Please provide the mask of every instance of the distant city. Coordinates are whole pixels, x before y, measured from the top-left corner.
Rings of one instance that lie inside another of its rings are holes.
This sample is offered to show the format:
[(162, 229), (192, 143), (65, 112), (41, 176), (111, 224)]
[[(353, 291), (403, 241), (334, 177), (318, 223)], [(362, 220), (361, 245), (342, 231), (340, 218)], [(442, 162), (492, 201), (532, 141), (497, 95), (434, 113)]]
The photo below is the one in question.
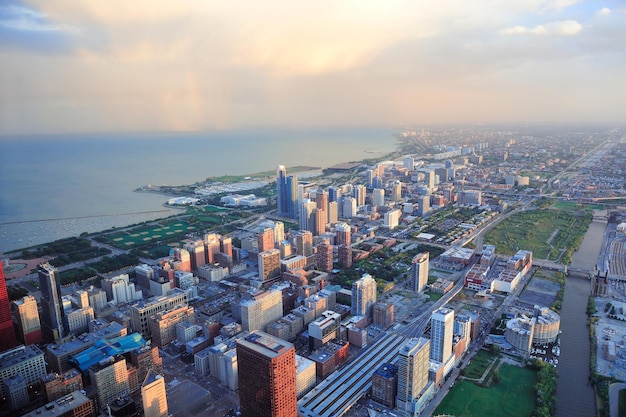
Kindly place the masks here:
[(452, 128), (426, 129), (406, 127), (397, 133), (398, 149), (383, 158), (343, 163), (327, 167), (290, 167), (289, 161), (275, 161), (275, 172), (215, 178), (175, 187), (139, 186), (138, 192), (163, 194), (164, 205), (179, 212), (169, 217), (77, 236), (4, 253), (0, 265), (0, 416), (136, 416), (349, 417), (406, 416), (612, 416), (623, 395), (609, 383), (626, 380), (626, 135), (621, 129), (511, 128)]

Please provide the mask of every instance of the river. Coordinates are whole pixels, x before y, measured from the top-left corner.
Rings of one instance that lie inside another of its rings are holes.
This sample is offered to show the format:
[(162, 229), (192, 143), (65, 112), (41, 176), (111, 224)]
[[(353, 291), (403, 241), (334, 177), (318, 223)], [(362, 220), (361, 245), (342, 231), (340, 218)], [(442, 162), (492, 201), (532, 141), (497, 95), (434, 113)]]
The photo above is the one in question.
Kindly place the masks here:
[[(557, 401), (557, 407), (555, 417), (592, 417), (596, 415), (595, 395), (593, 388), (589, 383), (590, 371), (590, 349), (589, 328), (586, 324), (587, 320), (586, 310), (590, 289), (590, 282), (586, 278), (573, 275), (568, 275), (565, 286), (563, 305), (561, 311), (561, 355), (559, 359), (557, 389), (556, 393)], [(597, 262), (599, 253), (604, 237), (606, 222), (594, 221), (590, 226), (578, 251), (574, 253), (571, 266), (591, 270)]]

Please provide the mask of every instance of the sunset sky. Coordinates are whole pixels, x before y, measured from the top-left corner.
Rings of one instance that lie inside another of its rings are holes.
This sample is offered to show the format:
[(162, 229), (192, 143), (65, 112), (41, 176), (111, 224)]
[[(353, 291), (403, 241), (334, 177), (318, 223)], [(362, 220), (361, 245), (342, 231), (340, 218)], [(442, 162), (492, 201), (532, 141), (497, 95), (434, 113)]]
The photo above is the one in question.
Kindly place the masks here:
[(141, 131), (189, 131), (267, 127), (377, 127), (450, 123), (626, 123), (626, 3), (622, 1), (532, 0), (289, 1), (187, 0), (1, 0), (0, 5), (0, 134), (118, 132)]

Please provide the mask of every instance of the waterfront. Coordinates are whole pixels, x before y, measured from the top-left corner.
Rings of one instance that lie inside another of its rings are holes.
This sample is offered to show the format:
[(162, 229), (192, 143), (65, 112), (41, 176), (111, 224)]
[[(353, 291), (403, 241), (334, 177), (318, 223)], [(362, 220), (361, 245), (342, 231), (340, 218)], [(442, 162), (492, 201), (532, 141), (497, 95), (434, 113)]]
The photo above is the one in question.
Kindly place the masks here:
[(290, 130), (271, 130), (267, 129), (220, 132), (99, 135), (61, 137), (2, 137), (3, 151), (0, 157), (0, 245), (0, 252), (47, 242), (61, 238), (152, 220), (174, 214), (177, 210), (164, 210), (162, 204), (168, 197), (146, 193), (133, 193), (134, 188), (144, 185), (172, 185), (191, 184), (209, 177), (228, 174), (239, 175), (273, 170), (277, 164), (292, 166), (302, 165), (326, 167), (342, 162), (381, 157), (397, 149), (392, 130), (380, 129)]
[[(560, 337), (561, 353), (558, 369), (558, 378), (556, 395), (557, 403), (555, 417), (590, 417), (596, 415), (595, 395), (593, 388), (590, 384), (590, 349), (589, 328), (586, 324), (588, 320), (586, 313), (587, 302), (590, 294), (590, 284), (587, 278), (576, 275), (569, 275), (566, 280), (563, 304), (561, 311), (561, 327), (562, 333)], [(597, 262), (599, 253), (604, 237), (607, 222), (593, 221), (590, 226), (579, 249), (573, 255), (571, 267), (592, 270)]]

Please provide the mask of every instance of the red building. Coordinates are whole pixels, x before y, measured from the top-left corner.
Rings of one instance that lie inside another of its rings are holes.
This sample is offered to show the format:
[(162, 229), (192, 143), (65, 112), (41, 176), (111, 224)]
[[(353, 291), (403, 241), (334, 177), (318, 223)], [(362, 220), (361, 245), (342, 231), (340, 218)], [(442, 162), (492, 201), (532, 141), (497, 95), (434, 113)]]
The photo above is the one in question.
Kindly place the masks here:
[(18, 344), (13, 324), (9, 299), (7, 289), (2, 262), (0, 262), (0, 352), (7, 350), (14, 347)]
[(322, 244), (317, 246), (316, 262), (317, 266), (321, 271), (328, 272), (332, 271), (333, 267), (333, 246), (329, 244)]
[(296, 366), (295, 349), (293, 344), (260, 331), (256, 331), (237, 341), (237, 356), (238, 360), (240, 409), (242, 417), (297, 417), (296, 374)]
[(350, 268), (352, 265), (352, 247), (344, 244), (345, 245), (340, 245), (338, 248), (338, 262), (341, 267), (346, 268)]

